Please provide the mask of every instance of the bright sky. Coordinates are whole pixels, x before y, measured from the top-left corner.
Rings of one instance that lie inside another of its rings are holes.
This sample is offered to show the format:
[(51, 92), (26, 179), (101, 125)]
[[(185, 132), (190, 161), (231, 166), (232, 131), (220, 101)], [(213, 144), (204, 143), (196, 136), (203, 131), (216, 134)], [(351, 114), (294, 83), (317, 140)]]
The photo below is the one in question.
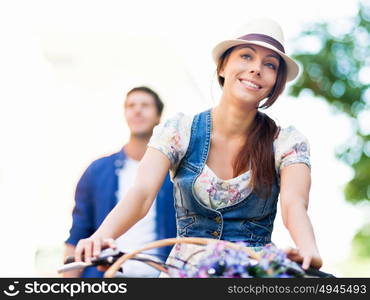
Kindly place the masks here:
[[(272, 17), (282, 25), (286, 37), (288, 54), (292, 51), (293, 43), (305, 22), (337, 21), (356, 14), (358, 1), (337, 1), (334, 10), (332, 1), (313, 0), (303, 1), (177, 1), (3, 1), (0, 5), (0, 31), (2, 39), (0, 51), (0, 124), (1, 132), (0, 165), (0, 228), (4, 243), (10, 246), (1, 248), (0, 256), (23, 258), (23, 267), (14, 268), (13, 260), (3, 261), (0, 276), (37, 276), (34, 267), (34, 255), (37, 248), (60, 247), (68, 232), (75, 185), (82, 172), (93, 159), (119, 149), (127, 139), (127, 129), (123, 123), (122, 112), (123, 94), (136, 84), (147, 84), (157, 90), (166, 103), (165, 118), (179, 111), (190, 113), (199, 111), (217, 103), (219, 91), (213, 77), (215, 69), (210, 54), (212, 47), (221, 39), (231, 36), (251, 17), (263, 16)], [(295, 100), (286, 95), (269, 112), (284, 126), (293, 124), (310, 139), (312, 158), (312, 188), (309, 212), (325, 264), (323, 271), (338, 272), (335, 265), (348, 255), (351, 239), (356, 229), (370, 217), (368, 206), (360, 209), (345, 203), (342, 194), (343, 185), (351, 176), (350, 169), (335, 159), (334, 151), (350, 134), (350, 124), (341, 115), (334, 115), (325, 103), (308, 95)], [(273, 239), (279, 247), (293, 245), (278, 215)]]

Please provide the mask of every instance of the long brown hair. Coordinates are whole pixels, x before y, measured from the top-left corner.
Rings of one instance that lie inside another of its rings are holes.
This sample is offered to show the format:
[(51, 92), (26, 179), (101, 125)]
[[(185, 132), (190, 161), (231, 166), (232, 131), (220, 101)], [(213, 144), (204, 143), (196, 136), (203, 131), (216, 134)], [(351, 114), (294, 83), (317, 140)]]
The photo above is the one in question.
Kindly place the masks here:
[[(246, 133), (246, 140), (240, 151), (233, 160), (233, 172), (235, 177), (242, 173), (249, 166), (252, 174), (250, 184), (256, 194), (262, 197), (268, 197), (271, 193), (271, 189), (275, 179), (275, 164), (273, 148), (273, 142), (278, 133), (278, 127), (274, 121), (264, 113), (257, 111), (254, 119), (250, 127)], [(259, 108), (265, 109), (269, 107), (276, 101), (278, 97), (283, 91), (285, 86), (287, 75), (287, 70), (285, 61), (280, 58), (280, 62), (277, 74), (276, 82), (267, 99)], [(224, 83), (224, 78), (219, 75), (229, 56), (235, 47), (231, 47), (220, 58), (217, 68), (218, 81), (222, 89)]]

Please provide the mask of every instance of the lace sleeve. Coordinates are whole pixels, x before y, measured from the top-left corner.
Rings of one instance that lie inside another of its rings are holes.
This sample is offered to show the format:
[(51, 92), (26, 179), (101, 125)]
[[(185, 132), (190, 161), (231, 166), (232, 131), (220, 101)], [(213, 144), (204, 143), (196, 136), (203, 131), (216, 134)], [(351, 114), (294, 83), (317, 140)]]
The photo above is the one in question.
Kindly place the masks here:
[(310, 146), (308, 141), (306, 137), (301, 133), (293, 126), (290, 126), (286, 128), (281, 130), (278, 137), (275, 141), (275, 166), (279, 173), (281, 169), (289, 165), (297, 163), (303, 163), (310, 167), (311, 167), (310, 160)]
[(186, 152), (190, 141), (191, 126), (192, 122), (192, 117), (185, 115), (182, 113), (177, 113), (174, 117), (170, 118), (156, 126), (153, 131), (153, 134), (147, 146), (157, 149), (167, 156), (170, 161), (171, 165), (171, 171), (175, 171)]

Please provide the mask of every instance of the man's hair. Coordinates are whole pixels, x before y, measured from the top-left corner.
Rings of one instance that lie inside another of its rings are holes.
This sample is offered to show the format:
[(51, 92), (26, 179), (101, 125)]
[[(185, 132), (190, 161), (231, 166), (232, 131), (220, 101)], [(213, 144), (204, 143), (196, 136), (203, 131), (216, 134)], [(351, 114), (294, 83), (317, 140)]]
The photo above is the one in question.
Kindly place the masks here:
[(143, 92), (147, 93), (152, 96), (155, 101), (155, 103), (157, 110), (159, 116), (161, 116), (163, 109), (164, 105), (157, 93), (148, 87), (144, 86), (138, 86), (140, 87), (135, 87), (131, 89), (131, 90), (127, 92), (126, 97), (127, 98), (131, 93), (136, 92)]

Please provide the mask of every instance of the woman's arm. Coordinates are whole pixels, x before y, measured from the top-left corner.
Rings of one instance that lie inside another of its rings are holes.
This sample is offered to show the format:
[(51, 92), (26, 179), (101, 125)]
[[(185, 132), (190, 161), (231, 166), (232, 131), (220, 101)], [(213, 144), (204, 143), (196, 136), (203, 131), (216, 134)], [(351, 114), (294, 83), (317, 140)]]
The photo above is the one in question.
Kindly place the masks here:
[(76, 247), (75, 254), (76, 261), (80, 261), (83, 253), (85, 257), (84, 261), (89, 262), (92, 256), (98, 256), (102, 248), (107, 246), (114, 247), (113, 240), (123, 234), (147, 214), (170, 168), (170, 162), (168, 158), (158, 150), (149, 147), (143, 157), (139, 164), (138, 171), (133, 185), (129, 190), (123, 200), (119, 202), (107, 216), (95, 233), (90, 237), (86, 239), (80, 240)]
[(304, 164), (294, 164), (284, 167), (281, 171), (280, 194), (281, 208), (283, 221), (298, 249), (288, 252), (288, 257), (296, 261), (303, 262), (302, 266), (305, 270), (311, 265), (317, 268), (322, 267), (322, 262), (316, 243), (313, 228), (307, 212), (309, 201), (309, 194), (311, 183), (310, 169)]

